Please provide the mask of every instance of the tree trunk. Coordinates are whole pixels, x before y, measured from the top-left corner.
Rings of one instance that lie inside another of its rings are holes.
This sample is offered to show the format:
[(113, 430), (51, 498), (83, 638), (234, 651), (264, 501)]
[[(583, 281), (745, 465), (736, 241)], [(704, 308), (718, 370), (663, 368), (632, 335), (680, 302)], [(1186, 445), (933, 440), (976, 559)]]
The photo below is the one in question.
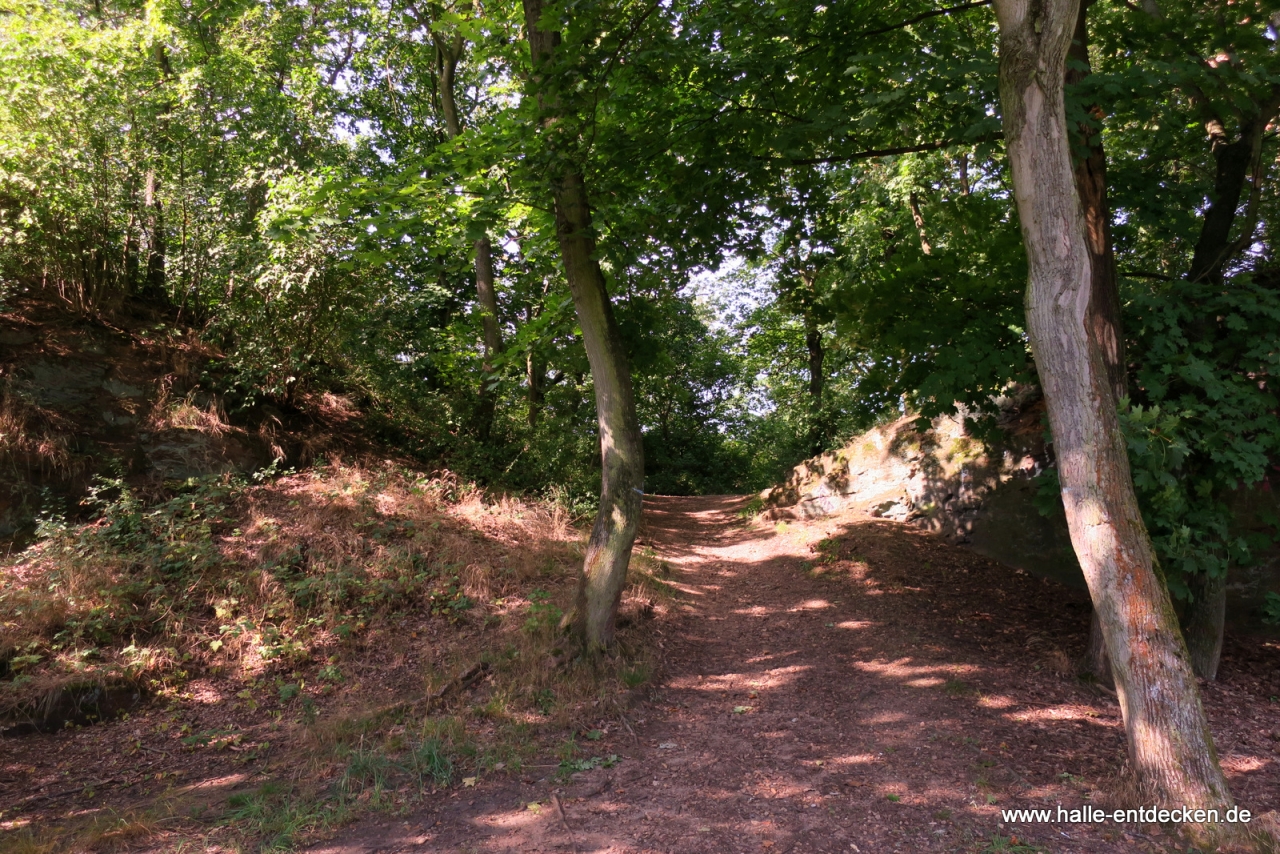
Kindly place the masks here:
[[(593, 379), (602, 455), (602, 478), (600, 508), (589, 541), (580, 580), (574, 626), (589, 653), (605, 649), (614, 644), (617, 613), (641, 510), (643, 491), (643, 451), (627, 356), (614, 318), (602, 271), (597, 261), (586, 186), (581, 171), (564, 156), (555, 158), (560, 167), (551, 177), (558, 240)], [(543, 0), (523, 0), (535, 85), (544, 82), (543, 74), (561, 40), (558, 31), (540, 29)], [(562, 105), (538, 98), (544, 112), (557, 113)], [(555, 146), (549, 134), (548, 146)]]
[(144, 203), (148, 213), (146, 232), (148, 238), (147, 242), (146, 265), (143, 292), (153, 298), (162, 298), (166, 293), (166, 249), (164, 225), (163, 206), (159, 191), (157, 174), (154, 168), (147, 171), (144, 199)]
[(1000, 90), (1005, 138), (1029, 270), (1026, 306), (1028, 331), (1045, 396), (1071, 538), (1103, 629), (1126, 730), (1129, 756), (1143, 795), (1152, 803), (1223, 810), (1232, 802), (1216, 755), (1182, 637), (1138, 508), (1105, 362), (1088, 329), (1092, 288), (1091, 256), (1071, 159), (1063, 95), (1065, 58), (1076, 26), (1079, 0), (995, 0), (1000, 36)]
[(911, 192), (908, 199), (909, 207), (912, 217), (918, 233), (923, 254), (927, 256), (931, 254), (931, 246), (927, 238), (927, 233), (924, 220), (920, 206), (918, 196), (915, 192)]
[(806, 331), (805, 341), (808, 354), (810, 408), (809, 449), (811, 454), (816, 455), (824, 453), (826, 440), (823, 407), (823, 395), (825, 382), (824, 363), (825, 354), (822, 339), (822, 334), (812, 310), (807, 308), (804, 313), (804, 319)]
[[(1087, 155), (1075, 163), (1075, 181), (1083, 212), (1087, 245), (1091, 262), (1091, 283), (1087, 325), (1091, 339), (1099, 349), (1116, 402), (1128, 395), (1126, 362), (1117, 274), (1110, 229), (1110, 214), (1107, 196), (1106, 161), (1101, 135), (1085, 122), (1077, 127)], [(1095, 0), (1082, 0), (1070, 48), (1065, 81), (1068, 87), (1080, 83), (1091, 73), (1088, 51), (1087, 11)], [(1091, 619), (1086, 661), (1090, 672), (1102, 684), (1112, 686), (1113, 680), (1100, 623), (1095, 612)]]
[[(502, 350), (503, 344), (499, 323), (498, 306), (495, 292), (491, 242), (487, 236), (474, 242), (476, 280), (478, 300), (482, 313), (483, 337), (487, 361)], [(485, 371), (491, 370), (491, 366), (486, 364)]]
[[(1215, 160), (1215, 182), (1210, 202), (1206, 209), (1188, 275), (1190, 281), (1222, 282), (1225, 266), (1234, 254), (1246, 246), (1256, 225), (1253, 215), (1259, 179), (1258, 169), (1263, 131), (1275, 114), (1276, 104), (1273, 93), (1271, 101), (1260, 107), (1256, 115), (1242, 122), (1239, 139), (1228, 143), (1226, 130), (1219, 119), (1212, 119), (1207, 123)], [(1215, 681), (1222, 649), (1225, 620), (1226, 577), (1211, 577), (1202, 571), (1188, 576), (1185, 580), (1191, 596), (1184, 609), (1182, 627), (1194, 671), (1202, 679)], [(1234, 242), (1231, 236), (1246, 182), (1251, 174), (1254, 179), (1249, 218), (1242, 235)], [(1211, 318), (1201, 318), (1190, 334), (1211, 334)]]
[(1226, 591), (1226, 574), (1212, 575), (1201, 571), (1188, 577), (1187, 582), (1192, 598), (1187, 604), (1183, 617), (1182, 625), (1193, 670), (1198, 677), (1211, 681), (1215, 679), (1221, 656), (1225, 621)]
[[(539, 354), (536, 345), (530, 346), (526, 354), (526, 374), (528, 411), (527, 422), (531, 428), (536, 427), (545, 403), (546, 376), (547, 370), (546, 360)], [(532, 323), (537, 315), (532, 304), (526, 308), (526, 323)]]
[(493, 359), (502, 349), (503, 345), (499, 323), (492, 261), (491, 242), (487, 236), (474, 242), (476, 284), (478, 300), (481, 316), (484, 351), (482, 363), (482, 375), (478, 404), (478, 435), (481, 442), (488, 442), (495, 414), (495, 396), (490, 387), (493, 371)]
[[(1256, 226), (1256, 204), (1260, 189), (1259, 165), (1263, 132), (1275, 115), (1279, 103), (1274, 87), (1266, 100), (1241, 122), (1239, 139), (1231, 142), (1220, 118), (1212, 118), (1207, 123), (1215, 161), (1215, 180), (1210, 202), (1206, 208), (1188, 276), (1188, 280), (1222, 283), (1226, 265), (1236, 253), (1248, 245)], [(1210, 681), (1215, 680), (1221, 654), (1225, 617), (1226, 577), (1209, 577), (1202, 571), (1185, 578), (1192, 597), (1184, 609), (1182, 628), (1196, 675)], [(1244, 229), (1236, 240), (1231, 237), (1246, 184), (1251, 175), (1253, 180)], [(1212, 334), (1211, 318), (1204, 317), (1193, 326), (1191, 336)]]
[(1269, 120), (1268, 116), (1243, 122), (1239, 139), (1228, 143), (1226, 131), (1219, 119), (1207, 122), (1215, 161), (1215, 182), (1210, 202), (1205, 211), (1201, 232), (1198, 238), (1188, 276), (1189, 281), (1220, 281), (1232, 248), (1231, 233), (1247, 178), (1253, 172), (1261, 150), (1262, 132)]
[[(484, 352), (477, 410), (477, 433), (482, 442), (488, 441), (495, 412), (494, 393), (489, 389), (493, 367), (493, 357), (503, 349), (492, 259), (492, 244), (487, 234), (474, 242), (474, 266), (478, 304), (481, 316)], [(442, 33), (434, 33), (434, 39), (440, 63), (440, 102), (447, 133), (450, 139), (456, 139), (462, 133), (462, 121), (457, 107), (454, 89), (457, 69), (465, 44), (463, 38), (458, 34), (447, 40)]]
[[(1106, 161), (1101, 134), (1083, 122), (1078, 131), (1088, 154), (1075, 165), (1075, 183), (1080, 197), (1085, 225), (1086, 242), (1091, 260), (1091, 281), (1088, 326), (1091, 337), (1100, 349), (1109, 382), (1117, 402), (1128, 394), (1126, 363), (1118, 281), (1111, 234), (1106, 172)], [(1095, 0), (1082, 0), (1068, 57), (1074, 67), (1069, 67), (1064, 78), (1067, 86), (1078, 84), (1090, 74), (1088, 47), (1087, 11)], [(1094, 112), (1098, 108), (1090, 106), (1089, 111)]]

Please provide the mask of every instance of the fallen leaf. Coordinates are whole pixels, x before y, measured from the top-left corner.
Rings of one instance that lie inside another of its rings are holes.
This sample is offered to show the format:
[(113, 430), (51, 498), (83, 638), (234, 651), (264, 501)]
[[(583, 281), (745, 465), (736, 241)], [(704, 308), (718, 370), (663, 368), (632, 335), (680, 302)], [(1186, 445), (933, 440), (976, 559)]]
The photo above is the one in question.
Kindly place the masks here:
[(464, 787), (472, 787), (476, 785), (478, 778), (473, 776), (474, 777), (464, 777), (462, 780)]

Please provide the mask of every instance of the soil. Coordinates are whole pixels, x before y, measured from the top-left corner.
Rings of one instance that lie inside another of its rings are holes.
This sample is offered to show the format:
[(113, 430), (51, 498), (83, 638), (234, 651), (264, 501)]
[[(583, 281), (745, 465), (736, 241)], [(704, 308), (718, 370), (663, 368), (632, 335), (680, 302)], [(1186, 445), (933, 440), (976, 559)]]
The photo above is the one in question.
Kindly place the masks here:
[[(808, 522), (746, 525), (739, 517), (745, 497), (647, 498), (642, 540), (671, 565), (679, 597), (655, 622), (666, 668), (644, 701), (599, 720), (599, 741), (582, 741), (589, 755), (619, 757), (616, 765), (580, 772), (563, 784), (544, 767), (526, 766), (522, 777), (491, 775), (439, 798), (408, 817), (366, 819), (311, 850), (312, 854), (407, 854), (411, 852), (856, 852), (1097, 852), (1170, 850), (1178, 842), (1155, 825), (1002, 823), (1001, 809), (1125, 805), (1122, 768), (1124, 741), (1115, 695), (1076, 676), (1089, 613), (1084, 593), (1013, 570), (901, 524), (851, 514)], [(1229, 638), (1219, 681), (1203, 689), (1217, 747), (1237, 801), (1257, 814), (1280, 805), (1280, 644), (1263, 639)]]

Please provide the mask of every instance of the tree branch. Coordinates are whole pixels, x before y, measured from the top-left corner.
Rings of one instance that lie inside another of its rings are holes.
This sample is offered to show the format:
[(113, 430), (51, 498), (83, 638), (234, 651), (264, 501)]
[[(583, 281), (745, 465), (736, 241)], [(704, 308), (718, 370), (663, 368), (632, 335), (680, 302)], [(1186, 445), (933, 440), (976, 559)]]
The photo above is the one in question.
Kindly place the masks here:
[(957, 139), (942, 140), (909, 146), (904, 146), (881, 149), (871, 149), (847, 155), (834, 155), (825, 157), (796, 159), (788, 161), (790, 165), (811, 165), (840, 163), (885, 156), (932, 151), (958, 146), (1003, 140), (1004, 136), (1002, 132), (995, 132), (971, 140)]
[(857, 37), (864, 38), (883, 34), (907, 27), (933, 17), (941, 16), (974, 8), (991, 5), (992, 0), (977, 0), (971, 2), (952, 7), (925, 12), (910, 19), (893, 25), (858, 33)]
[(1174, 277), (1158, 273), (1132, 270), (1120, 271), (1120, 275), (1131, 278), (1140, 278), (1151, 279), (1161, 281), (1175, 281)]

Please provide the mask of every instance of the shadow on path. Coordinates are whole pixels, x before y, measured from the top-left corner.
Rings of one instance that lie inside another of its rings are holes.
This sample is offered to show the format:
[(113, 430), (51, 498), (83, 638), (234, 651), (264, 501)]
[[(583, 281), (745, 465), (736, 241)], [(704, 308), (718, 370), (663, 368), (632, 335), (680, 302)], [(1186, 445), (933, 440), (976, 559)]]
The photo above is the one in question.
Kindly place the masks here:
[[(622, 756), (620, 765), (578, 774), (564, 787), (547, 780), (485, 780), (406, 820), (363, 824), (313, 852), (331, 854), (423, 852), (564, 852), (630, 854), (653, 852), (973, 852), (1006, 851), (1100, 852), (1165, 850), (1141, 828), (1106, 825), (1003, 825), (999, 810), (1096, 804), (1125, 750), (1113, 699), (1076, 679), (1071, 659), (1083, 641), (1087, 608), (1079, 593), (1004, 567), (904, 526), (862, 518), (834, 518), (805, 523), (749, 526), (740, 516), (746, 497), (683, 497), (646, 497), (642, 539), (673, 567), (672, 581), (683, 593), (659, 624), (667, 646), (664, 681), (593, 749)], [(1275, 759), (1223, 748), (1237, 794), (1248, 807), (1276, 801), (1275, 782), (1249, 776)]]

